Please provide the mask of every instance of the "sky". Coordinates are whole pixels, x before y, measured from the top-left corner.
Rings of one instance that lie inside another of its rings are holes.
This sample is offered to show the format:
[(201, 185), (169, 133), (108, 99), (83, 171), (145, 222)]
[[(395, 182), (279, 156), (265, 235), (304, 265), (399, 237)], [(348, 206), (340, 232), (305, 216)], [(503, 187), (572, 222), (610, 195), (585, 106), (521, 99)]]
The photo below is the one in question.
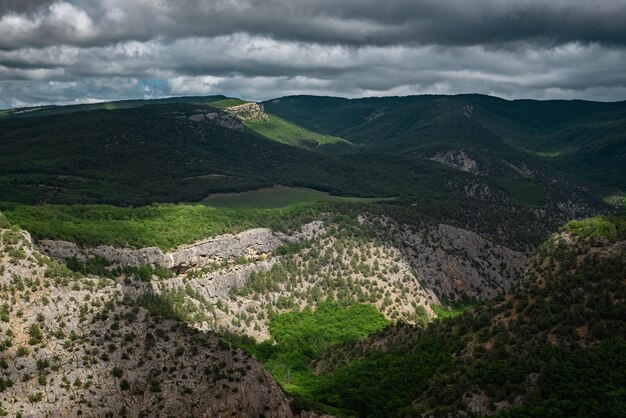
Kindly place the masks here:
[(255, 101), (295, 94), (329, 95), (347, 97), (430, 94), (484, 93), (505, 98), (626, 100), (626, 0), (166, 0), (0, 0), (0, 108), (48, 104), (82, 103), (130, 98), (222, 94)]

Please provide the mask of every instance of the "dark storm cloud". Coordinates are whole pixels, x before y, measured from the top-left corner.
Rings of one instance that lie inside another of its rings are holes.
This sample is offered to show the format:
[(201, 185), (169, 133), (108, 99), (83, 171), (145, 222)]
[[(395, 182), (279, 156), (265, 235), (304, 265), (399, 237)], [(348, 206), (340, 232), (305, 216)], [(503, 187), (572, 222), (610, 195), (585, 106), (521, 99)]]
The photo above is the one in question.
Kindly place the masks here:
[(177, 94), (230, 94), (256, 99), (295, 93), (334, 94), (349, 96), (399, 94), (480, 92), (508, 97), (626, 99), (626, 0), (562, 0), (542, 1), (520, 0), (306, 0), (107, 0), (21, 1), (0, 0), (0, 107), (51, 102), (67, 102)]
[(55, 0), (2, 0), (0, 3), (0, 16), (11, 13), (25, 13), (32, 12), (42, 7), (50, 4)]
[[(27, 45), (39, 47), (58, 43), (86, 46), (102, 45), (130, 40), (146, 40), (161, 37), (173, 39), (192, 36), (209, 37), (240, 33), (293, 41), (355, 45), (434, 44), (443, 45), (502, 45), (521, 42), (559, 44), (576, 41), (618, 45), (626, 45), (626, 5), (620, 0), (554, 0), (547, 2), (523, 0), (513, 1), (485, 0), (401, 0), (381, 2), (377, 0), (240, 0), (193, 0), (163, 1), (75, 0), (71, 2), (57, 2), (33, 15), (0, 23), (0, 47), (11, 49)], [(8, 10), (31, 9), (46, 2), (40, 1), (28, 2), (9, 2)]]

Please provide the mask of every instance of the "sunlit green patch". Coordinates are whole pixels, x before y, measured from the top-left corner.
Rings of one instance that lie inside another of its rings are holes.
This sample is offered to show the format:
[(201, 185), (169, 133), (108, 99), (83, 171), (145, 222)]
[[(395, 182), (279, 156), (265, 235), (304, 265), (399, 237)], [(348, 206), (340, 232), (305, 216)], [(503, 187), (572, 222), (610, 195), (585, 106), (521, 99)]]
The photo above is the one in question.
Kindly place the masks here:
[(220, 100), (213, 102), (210, 103), (211, 106), (219, 108), (227, 108), (229, 107), (241, 105), (247, 103), (246, 101), (240, 99), (234, 98), (228, 98), (226, 99)]
[(320, 134), (309, 130), (273, 115), (266, 114), (262, 117), (248, 119), (244, 124), (249, 128), (259, 134), (269, 139), (289, 145), (309, 147), (330, 144), (340, 143), (348, 145), (351, 144), (344, 139), (336, 136)]
[(626, 206), (626, 192), (617, 192), (619, 193), (612, 194), (603, 198), (603, 201), (608, 204), (615, 207), (621, 207)]
[(122, 247), (143, 247), (156, 246), (166, 251), (181, 245), (220, 234), (240, 232), (249, 228), (266, 227), (286, 232), (297, 229), (303, 224), (319, 218), (323, 207), (313, 204), (270, 209), (242, 209), (218, 208), (197, 204), (193, 205), (156, 204), (135, 208), (127, 208), (104, 205), (57, 205), (5, 207), (4, 214), (10, 222), (28, 231), (37, 239), (57, 239), (70, 241), (84, 246), (107, 245)]
[(572, 221), (563, 227), (562, 230), (583, 238), (590, 237), (604, 237), (612, 239), (626, 237), (626, 217), (620, 216), (611, 217), (601, 216), (587, 219), (578, 221), (579, 220)]

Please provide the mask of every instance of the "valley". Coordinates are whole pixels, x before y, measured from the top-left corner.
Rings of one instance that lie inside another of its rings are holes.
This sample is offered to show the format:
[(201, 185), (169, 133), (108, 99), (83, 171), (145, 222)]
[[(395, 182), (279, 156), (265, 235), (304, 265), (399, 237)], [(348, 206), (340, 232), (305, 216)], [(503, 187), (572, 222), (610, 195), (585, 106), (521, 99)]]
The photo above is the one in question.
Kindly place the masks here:
[(618, 416), (624, 409), (626, 286), (626, 223), (621, 197), (624, 193), (624, 103), (507, 100), (482, 95), (420, 96), (355, 99), (291, 95), (258, 103), (225, 96), (189, 97), (7, 110), (0, 114), (0, 412), (9, 416), (224, 416), (277, 417)]

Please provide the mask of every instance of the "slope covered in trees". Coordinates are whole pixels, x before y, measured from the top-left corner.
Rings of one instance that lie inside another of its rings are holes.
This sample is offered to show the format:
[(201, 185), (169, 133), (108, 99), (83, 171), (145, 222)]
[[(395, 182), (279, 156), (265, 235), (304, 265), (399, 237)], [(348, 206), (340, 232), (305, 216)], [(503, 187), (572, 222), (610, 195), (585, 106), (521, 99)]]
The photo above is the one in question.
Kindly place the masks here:
[(536, 416), (618, 417), (623, 412), (626, 369), (623, 353), (626, 346), (626, 220), (622, 218), (597, 218), (569, 224), (542, 245), (530, 262), (529, 271), (512, 292), (494, 301), (479, 305), (452, 319), (438, 320), (424, 328), (396, 325), (357, 342), (349, 341), (321, 353), (309, 367), (314, 371), (315, 383), (308, 394), (310, 401), (321, 403), (318, 407), (360, 416), (456, 416), (460, 414), (495, 415), (511, 417)]

